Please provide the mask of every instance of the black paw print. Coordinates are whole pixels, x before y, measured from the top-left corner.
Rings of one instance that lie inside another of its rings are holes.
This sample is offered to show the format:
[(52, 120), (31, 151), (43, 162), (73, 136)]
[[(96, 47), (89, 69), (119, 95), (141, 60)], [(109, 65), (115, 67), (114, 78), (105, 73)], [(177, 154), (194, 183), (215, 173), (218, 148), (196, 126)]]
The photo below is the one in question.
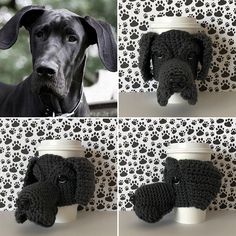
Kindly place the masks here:
[(143, 9), (144, 12), (148, 12), (152, 11), (151, 1), (150, 3), (149, 1), (147, 2), (148, 1), (144, 2)]
[(175, 5), (178, 9), (179, 8), (182, 7), (183, 3), (182, 1), (177, 1)]
[(234, 28), (230, 28), (227, 32), (227, 35), (230, 36), (234, 36), (236, 32), (236, 30)]
[(200, 20), (204, 18), (204, 14), (202, 9), (197, 9), (196, 14), (196, 19)]
[(220, 125), (221, 126), (217, 126), (216, 129), (216, 134), (220, 135), (224, 133), (224, 130), (222, 126)]
[(170, 136), (169, 131), (165, 130), (164, 130), (162, 134), (162, 139), (165, 139), (163, 140), (169, 139)]
[(142, 153), (146, 153), (147, 152), (147, 148), (145, 144), (141, 144), (139, 147), (139, 152)]
[(103, 200), (98, 200), (98, 202), (96, 204), (96, 208), (99, 210), (101, 210), (105, 208), (105, 202), (104, 204)]
[(146, 21), (144, 21), (140, 23), (139, 29), (142, 31), (147, 31), (148, 29), (149, 23)]
[(11, 181), (8, 179), (3, 181), (3, 185), (4, 189), (10, 189), (12, 186)]
[(233, 120), (231, 119), (226, 119), (224, 123), (225, 126), (228, 127), (232, 127), (233, 123)]
[(110, 177), (108, 180), (108, 186), (113, 187), (111, 186), (116, 186), (116, 178), (113, 176), (114, 177)]
[(116, 148), (115, 145), (114, 141), (112, 140), (111, 140), (107, 142), (107, 150), (112, 151), (110, 150), (114, 150)]
[(166, 16), (174, 16), (174, 11), (175, 13), (174, 8), (175, 7), (168, 7), (166, 10)]
[(4, 135), (3, 139), (5, 144), (7, 145), (11, 143), (12, 141), (12, 140), (9, 135), (10, 134), (5, 134), (7, 135)]
[(135, 43), (136, 42), (132, 41), (128, 43), (126, 49), (129, 51), (134, 51), (135, 49)]
[(235, 153), (236, 149), (235, 145), (233, 144), (229, 144), (228, 148), (229, 146), (229, 153)]
[(222, 80), (221, 85), (221, 89), (224, 90), (228, 90), (230, 87), (230, 82), (226, 80)]
[(236, 198), (236, 194), (232, 192), (232, 193), (229, 194), (227, 198), (228, 201), (233, 202), (234, 202)]
[(18, 141), (14, 141), (12, 145), (13, 150), (20, 150), (21, 146), (20, 142)]
[(216, 29), (217, 27), (215, 25), (209, 24), (208, 30), (208, 34), (210, 34), (211, 35), (216, 33)]
[(223, 209), (227, 208), (227, 204), (226, 200), (220, 200), (219, 204), (219, 208), (222, 209)]
[(165, 159), (167, 156), (166, 152), (164, 150), (160, 150), (159, 153), (160, 160), (161, 159)]
[(147, 156), (143, 155), (140, 155), (139, 158), (139, 164), (141, 164), (142, 165), (147, 163)]
[(33, 129), (31, 127), (27, 127), (25, 131), (25, 135), (26, 137), (30, 137), (33, 136)]
[(132, 9), (134, 5), (132, 4), (134, 3), (128, 3), (126, 6), (127, 9), (130, 10)]
[(128, 19), (129, 18), (129, 14), (127, 10), (124, 9), (120, 10), (119, 16), (120, 15), (122, 21), (124, 21)]
[(124, 69), (129, 67), (128, 60), (127, 58), (121, 58), (120, 61), (120, 66), (123, 70)]
[(136, 171), (137, 174), (139, 175), (143, 175), (145, 171), (145, 170), (144, 166), (139, 166)]
[(150, 157), (154, 157), (156, 154), (156, 150), (153, 148), (149, 148), (151, 149), (148, 149), (147, 155)]
[[(137, 68), (138, 66), (138, 62), (137, 61), (133, 61), (132, 64), (132, 68)], [(140, 82), (138, 78), (137, 77), (137, 81)], [(141, 84), (139, 83), (138, 83), (139, 85)]]
[(11, 173), (16, 173), (18, 168), (17, 169), (17, 165), (18, 164), (14, 163), (10, 165), (9, 170)]
[(112, 193), (107, 193), (105, 199), (107, 202), (112, 202), (114, 199), (114, 193), (110, 192)]
[(120, 176), (123, 177), (124, 177), (128, 175), (127, 171), (128, 173), (128, 171), (125, 167), (121, 167), (123, 168), (120, 168)]
[(140, 13), (140, 9), (138, 8), (137, 7), (134, 11), (134, 14), (138, 15)]
[(227, 48), (226, 44), (221, 44), (223, 45), (219, 45), (219, 54), (223, 55), (227, 53), (228, 51), (228, 46)]
[(6, 201), (4, 199), (0, 199), (0, 209), (5, 207), (6, 205)]
[(206, 13), (206, 17), (207, 15), (208, 17), (213, 15), (213, 13), (212, 9), (207, 9)]
[(131, 52), (129, 56), (130, 56), (131, 59), (134, 59), (135, 57), (135, 53), (133, 52)]
[(156, 4), (156, 10), (158, 11), (162, 11), (166, 8), (164, 7), (165, 5), (163, 1), (157, 1)]
[(129, 21), (130, 21), (130, 26), (133, 27), (134, 27), (138, 26), (139, 22), (138, 18), (136, 16), (132, 16)]
[(25, 155), (29, 154), (30, 148), (30, 146), (26, 145), (22, 147), (21, 152), (23, 154), (27, 154)]
[(215, 9), (214, 16), (218, 17), (222, 17), (223, 16), (222, 12), (224, 12), (223, 7), (218, 7)]
[(176, 16), (182, 16), (182, 10), (178, 9), (175, 13)]
[(204, 0), (198, 0), (195, 4), (196, 7), (200, 7), (204, 6)]

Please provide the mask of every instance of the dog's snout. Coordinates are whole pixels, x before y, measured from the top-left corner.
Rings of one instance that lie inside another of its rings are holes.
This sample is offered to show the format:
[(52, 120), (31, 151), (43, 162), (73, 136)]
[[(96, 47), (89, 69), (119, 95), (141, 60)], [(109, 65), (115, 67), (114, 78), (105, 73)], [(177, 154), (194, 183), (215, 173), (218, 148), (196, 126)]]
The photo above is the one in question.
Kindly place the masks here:
[(43, 61), (43, 62), (37, 65), (35, 69), (38, 76), (42, 77), (51, 78), (55, 76), (56, 76), (58, 69), (58, 67), (56, 63), (52, 62), (47, 62)]
[(37, 74), (40, 76), (44, 76), (49, 77), (49, 78), (54, 76), (56, 74), (56, 70), (53, 68), (51, 68), (47, 66), (39, 66), (36, 70)]
[(18, 199), (17, 202), (17, 207), (23, 210), (27, 210), (26, 211), (30, 209), (31, 202), (29, 198), (25, 198), (21, 199)]

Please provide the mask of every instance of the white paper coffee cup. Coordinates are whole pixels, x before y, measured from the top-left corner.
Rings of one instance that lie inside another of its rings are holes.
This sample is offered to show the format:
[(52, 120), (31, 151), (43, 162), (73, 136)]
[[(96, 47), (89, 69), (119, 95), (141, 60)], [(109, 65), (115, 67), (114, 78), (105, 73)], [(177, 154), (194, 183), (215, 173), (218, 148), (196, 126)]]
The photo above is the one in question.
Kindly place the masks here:
[[(191, 34), (193, 34), (199, 32), (203, 30), (199, 24), (197, 22), (195, 18), (185, 17), (157, 17), (154, 22), (150, 25), (149, 32), (154, 32), (160, 34), (167, 31), (172, 30), (178, 30), (185, 31)], [(180, 94), (181, 93), (174, 93), (169, 99), (168, 103), (171, 104), (177, 104), (186, 103), (187, 105), (187, 101), (182, 98)]]
[[(192, 160), (209, 161), (211, 158), (212, 151), (209, 146), (208, 144), (202, 143), (176, 143), (174, 144), (170, 144), (170, 145), (167, 150), (167, 155), (178, 160), (189, 159), (187, 160)], [(198, 209), (194, 207), (177, 207), (179, 208), (175, 208), (175, 221), (184, 224), (197, 224), (202, 222), (205, 221), (206, 217), (206, 209), (205, 211)]]
[[(76, 157), (84, 157), (85, 153), (85, 148), (82, 146), (80, 141), (74, 140), (44, 140), (36, 147), (40, 157), (41, 156), (46, 154), (50, 154), (62, 156), (63, 158)], [(73, 205), (61, 207), (58, 207), (58, 212), (56, 216), (56, 220), (55, 223), (65, 223), (70, 222), (75, 220), (77, 216), (77, 211), (78, 204)]]

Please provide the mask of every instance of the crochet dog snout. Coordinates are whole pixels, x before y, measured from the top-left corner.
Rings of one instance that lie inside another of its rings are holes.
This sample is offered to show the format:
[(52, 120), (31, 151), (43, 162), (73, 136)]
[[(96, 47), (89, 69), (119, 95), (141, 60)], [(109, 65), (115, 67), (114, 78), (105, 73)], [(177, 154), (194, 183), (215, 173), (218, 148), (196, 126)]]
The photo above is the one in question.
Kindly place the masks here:
[(17, 209), (15, 215), (17, 223), (24, 223), (28, 218), (28, 220), (36, 222), (41, 225), (48, 227), (52, 225), (55, 221), (56, 216), (57, 212), (57, 203), (59, 199), (59, 189), (54, 185), (50, 183), (44, 182), (46, 183), (36, 183), (26, 187), (21, 191), (16, 202)]
[(178, 161), (172, 158), (167, 158), (164, 173), (164, 183), (156, 183), (142, 186), (136, 190), (135, 194), (132, 196), (135, 214), (141, 219), (147, 222), (152, 223), (159, 221), (163, 216), (171, 211), (175, 207), (195, 207), (202, 210), (205, 210), (216, 196), (220, 189), (222, 176), (217, 168), (209, 161), (188, 160), (182, 160)]
[(141, 219), (147, 222), (152, 223), (159, 221), (163, 216), (171, 211), (174, 205), (175, 201), (175, 195), (174, 190), (171, 185), (170, 185), (163, 183), (153, 183), (155, 184), (145, 185), (139, 188), (132, 197), (134, 206), (134, 210), (137, 216)]
[(15, 214), (16, 221), (19, 223), (23, 223), (27, 220), (29, 220), (46, 227), (52, 226), (55, 221), (58, 207), (71, 205), (75, 204), (79, 204), (83, 206), (86, 206), (93, 195), (95, 188), (95, 182), (94, 167), (86, 158), (80, 157), (72, 157), (64, 159), (63, 157), (55, 155), (47, 154), (37, 158), (32, 158), (29, 163), (25, 177), (22, 191), (19, 194), (16, 203), (17, 208)]

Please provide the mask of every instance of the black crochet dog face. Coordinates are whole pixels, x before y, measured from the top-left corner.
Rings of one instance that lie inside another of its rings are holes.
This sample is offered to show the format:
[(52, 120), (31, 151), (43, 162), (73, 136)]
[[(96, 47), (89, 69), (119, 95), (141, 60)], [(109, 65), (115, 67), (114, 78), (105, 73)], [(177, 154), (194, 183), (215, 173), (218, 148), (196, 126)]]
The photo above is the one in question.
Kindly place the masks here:
[[(144, 80), (147, 81), (153, 78), (159, 82), (159, 86), (157, 90), (157, 97), (158, 103), (162, 106), (167, 105), (169, 97), (175, 93), (180, 93), (182, 97), (188, 101), (188, 103), (194, 105), (197, 101), (197, 91), (195, 83), (195, 80), (202, 80), (206, 79), (212, 58), (212, 46), (210, 38), (203, 33), (189, 34), (188, 32), (176, 30), (170, 30), (159, 35), (159, 34), (151, 32), (143, 35), (140, 41), (140, 49), (139, 66)], [(199, 62), (201, 66), (201, 69), (198, 73), (198, 66)], [(153, 67), (153, 74), (151, 71), (151, 60)]]
[(164, 173), (164, 183), (156, 183), (142, 186), (136, 190), (135, 194), (132, 196), (131, 200), (134, 205), (134, 210), (138, 217), (146, 222), (153, 223), (159, 221), (163, 216), (171, 211), (175, 207), (195, 207), (202, 210), (205, 210), (216, 196), (220, 189), (221, 183), (221, 175), (217, 168), (214, 167), (212, 163), (208, 161), (188, 160), (182, 160), (178, 161), (172, 158), (167, 158)]
[(16, 203), (17, 209), (15, 215), (18, 223), (24, 223), (27, 219), (43, 226), (50, 226), (54, 224), (57, 211), (57, 207), (75, 204), (87, 205), (94, 192), (95, 187), (94, 166), (85, 158), (73, 158), (73, 157), (65, 159), (59, 156), (47, 154), (39, 158), (34, 158), (30, 161), (24, 181), (23, 188), (19, 195)]

